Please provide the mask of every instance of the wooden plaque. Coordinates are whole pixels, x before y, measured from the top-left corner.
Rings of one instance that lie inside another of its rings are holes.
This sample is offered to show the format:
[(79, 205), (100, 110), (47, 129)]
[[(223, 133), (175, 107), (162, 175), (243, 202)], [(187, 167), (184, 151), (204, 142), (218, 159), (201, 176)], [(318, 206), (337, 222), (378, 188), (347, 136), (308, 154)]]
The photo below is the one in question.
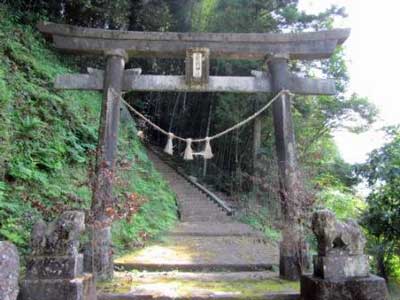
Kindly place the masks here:
[(186, 50), (186, 58), (185, 62), (186, 68), (186, 72), (185, 76), (186, 82), (189, 86), (203, 86), (208, 84), (209, 80), (209, 70), (210, 66), (209, 62), (210, 52), (208, 48), (191, 48)]

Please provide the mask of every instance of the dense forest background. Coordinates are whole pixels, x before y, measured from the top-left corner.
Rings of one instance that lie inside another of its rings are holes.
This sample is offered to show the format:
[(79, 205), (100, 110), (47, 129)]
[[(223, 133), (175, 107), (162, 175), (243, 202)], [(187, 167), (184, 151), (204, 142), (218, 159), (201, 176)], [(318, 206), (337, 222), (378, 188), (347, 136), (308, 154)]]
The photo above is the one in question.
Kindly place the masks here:
[[(334, 19), (346, 17), (344, 8), (334, 7), (315, 15), (299, 11), (296, 0), (91, 0), (3, 1), (1, 5), (0, 32), (0, 111), (1, 117), (0, 172), (0, 237), (12, 240), (25, 250), (27, 246), (27, 230), (38, 215), (50, 218), (66, 207), (87, 207), (90, 200), (90, 183), (88, 179), (95, 146), (100, 96), (94, 93), (54, 92), (51, 88), (51, 81), (56, 74), (77, 71), (85, 72), (86, 67), (103, 67), (104, 62), (98, 58), (60, 56), (48, 48), (34, 28), (36, 22), (43, 19), (60, 23), (102, 28), (144, 31), (249, 32), (293, 32), (331, 29)], [(349, 95), (347, 89), (348, 77), (343, 49), (338, 49), (331, 59), (319, 62), (293, 61), (290, 66), (292, 72), (305, 76), (335, 78), (338, 92), (336, 96), (296, 96), (292, 102), (299, 161), (307, 200), (315, 206), (330, 207), (341, 218), (352, 217), (361, 220), (369, 237), (369, 249), (375, 258), (374, 269), (386, 278), (400, 276), (399, 219), (400, 136), (398, 128), (387, 128), (388, 138), (386, 145), (372, 153), (367, 164), (354, 166), (343, 161), (332, 137), (333, 131), (342, 128), (356, 132), (367, 130), (377, 117), (378, 111), (368, 100), (355, 94)], [(216, 157), (206, 163), (201, 159), (187, 164), (177, 157), (176, 161), (189, 173), (226, 195), (238, 206), (242, 220), (251, 224), (272, 238), (279, 238), (277, 175), (272, 117), (269, 111), (262, 115), (261, 148), (255, 154), (253, 150), (253, 126), (247, 126), (215, 141), (212, 146)], [(176, 218), (172, 196), (165, 185), (153, 170), (135, 134), (137, 128), (144, 130), (147, 142), (163, 147), (166, 142), (165, 138), (138, 123), (136, 129), (126, 125), (121, 133), (119, 166), (126, 172), (121, 177), (121, 185), (117, 192), (124, 206), (135, 207), (131, 216), (121, 215), (115, 240), (119, 248), (142, 242), (172, 223)], [(160, 126), (181, 136), (197, 138), (213, 134), (231, 126), (254, 112), (266, 102), (271, 95), (163, 93), (129, 93), (124, 96), (129, 102)], [(184, 74), (183, 60), (132, 59), (127, 67), (140, 67), (146, 74)], [(250, 71), (265, 69), (264, 62), (234, 61), (217, 60), (211, 62), (211, 75), (249, 75)], [(371, 194), (364, 200), (356, 191), (356, 185), (362, 180), (367, 180)], [(184, 152), (184, 145), (178, 145), (177, 153)], [(170, 202), (157, 201), (161, 197), (167, 197)]]

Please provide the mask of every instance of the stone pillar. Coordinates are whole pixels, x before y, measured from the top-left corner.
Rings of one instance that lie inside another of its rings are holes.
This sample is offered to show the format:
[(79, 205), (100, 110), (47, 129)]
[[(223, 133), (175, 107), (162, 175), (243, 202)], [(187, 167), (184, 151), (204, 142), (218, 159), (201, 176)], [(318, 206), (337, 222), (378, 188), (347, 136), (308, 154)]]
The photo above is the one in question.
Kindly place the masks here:
[[(254, 195), (254, 197), (257, 203), (259, 203), (260, 199), (259, 191), (260, 181), (259, 183), (260, 173), (260, 154), (261, 142), (262, 126), (261, 117), (259, 116), (254, 120), (253, 131), (253, 167), (252, 172), (253, 178), (252, 187)], [(255, 105), (256, 111), (259, 105)]]
[[(305, 246), (302, 241), (301, 230), (299, 219), (300, 218), (296, 194), (299, 184), (297, 175), (296, 147), (291, 110), (291, 101), (290, 96), (286, 94), (282, 94), (282, 96), (273, 103), (273, 117), (279, 173), (279, 191), (281, 203), (282, 221), (282, 240), (280, 244), (280, 276), (286, 279), (295, 280), (299, 279), (303, 268), (307, 263)], [(288, 55), (277, 55), (268, 59), (268, 66), (272, 79), (273, 91), (276, 93), (288, 88), (289, 80), (288, 59)]]
[(83, 273), (83, 255), (79, 253), (79, 243), (80, 235), (85, 229), (84, 219), (85, 219), (84, 213), (75, 211), (66, 211), (58, 219), (49, 224), (42, 222), (38, 222), (33, 229), (31, 239), (31, 245), (32, 251), (31, 256), (27, 258), (26, 275), (21, 284), (20, 300), (96, 300), (96, 290), (93, 275)]
[(85, 269), (94, 273), (97, 278), (101, 280), (113, 278), (113, 267), (111, 237), (112, 216), (114, 203), (114, 198), (112, 194), (117, 150), (118, 132), (120, 117), (120, 100), (125, 64), (128, 59), (126, 52), (122, 50), (113, 50), (105, 53), (107, 60), (106, 68), (104, 76), (104, 85), (103, 100), (99, 132), (99, 139), (97, 151), (95, 177), (93, 185), (93, 192), (89, 230), (91, 241), (89, 248), (85, 253)]
[(20, 264), (19, 259), (19, 255), (16, 247), (12, 244), (4, 241), (0, 241), (0, 299), (16, 300), (19, 292), (18, 281)]
[(253, 176), (257, 176), (256, 172), (257, 166), (257, 162), (259, 157), (259, 153), (261, 146), (261, 134), (262, 128), (261, 117), (259, 117), (254, 120), (253, 133)]

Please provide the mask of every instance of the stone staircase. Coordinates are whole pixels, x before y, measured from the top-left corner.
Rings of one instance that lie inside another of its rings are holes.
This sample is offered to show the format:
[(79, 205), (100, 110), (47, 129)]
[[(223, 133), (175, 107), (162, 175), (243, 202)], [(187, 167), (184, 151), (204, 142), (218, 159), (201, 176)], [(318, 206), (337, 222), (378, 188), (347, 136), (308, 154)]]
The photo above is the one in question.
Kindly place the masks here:
[(274, 271), (279, 264), (279, 257), (278, 248), (276, 244), (265, 239), (259, 232), (227, 215), (226, 211), (213, 202), (203, 193), (153, 153), (149, 150), (149, 156), (156, 168), (168, 182), (176, 194), (180, 215), (180, 223), (165, 236), (162, 241), (132, 252), (115, 260), (115, 265), (117, 269), (115, 281), (99, 284), (99, 300), (152, 299), (280, 299), (284, 300), (299, 299), (299, 283), (281, 280)]

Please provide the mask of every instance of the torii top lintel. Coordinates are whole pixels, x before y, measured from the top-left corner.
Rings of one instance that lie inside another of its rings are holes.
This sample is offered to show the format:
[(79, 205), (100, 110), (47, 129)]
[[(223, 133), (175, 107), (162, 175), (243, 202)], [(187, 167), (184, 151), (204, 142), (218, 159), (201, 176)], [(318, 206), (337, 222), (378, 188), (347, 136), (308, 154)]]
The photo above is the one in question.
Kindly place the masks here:
[(187, 48), (209, 48), (211, 58), (241, 59), (264, 59), (267, 55), (280, 54), (288, 55), (290, 59), (301, 59), (308, 60), (329, 58), (335, 50), (337, 46), (343, 44), (350, 34), (350, 29), (338, 29), (326, 31), (298, 33), (186, 33), (164, 32), (141, 32), (95, 29), (46, 22), (38, 24), (38, 29), (44, 34), (52, 37), (56, 48), (61, 50), (86, 54), (103, 54), (106, 50), (121, 49), (126, 51), (130, 57), (185, 58)]

